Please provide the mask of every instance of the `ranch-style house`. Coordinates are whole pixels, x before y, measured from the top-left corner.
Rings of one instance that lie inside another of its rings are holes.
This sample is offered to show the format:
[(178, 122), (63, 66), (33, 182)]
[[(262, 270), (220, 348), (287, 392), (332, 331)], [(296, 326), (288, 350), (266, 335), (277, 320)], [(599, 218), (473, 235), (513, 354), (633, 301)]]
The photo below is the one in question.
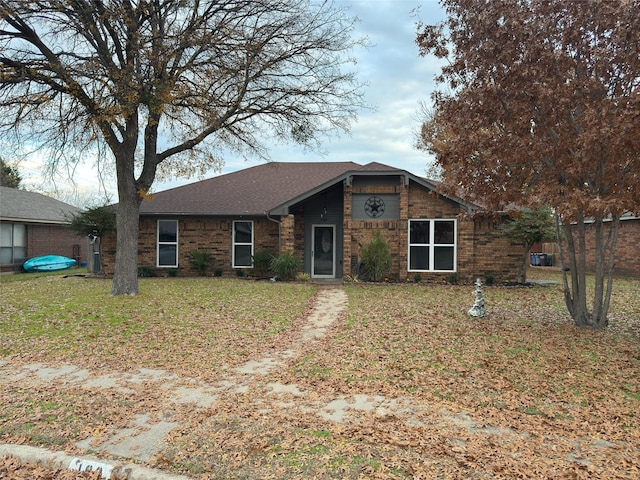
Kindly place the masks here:
[[(369, 243), (377, 229), (389, 244), (393, 260), (389, 281), (405, 281), (414, 279), (471, 282), (478, 276), (498, 282), (514, 280), (518, 264), (523, 254), (522, 247), (501, 234), (498, 229), (499, 216), (483, 213), (481, 208), (466, 201), (439, 193), (437, 183), (391, 166), (378, 163), (362, 165), (351, 162), (271, 162), (156, 193), (143, 201), (140, 209), (139, 266), (161, 275), (170, 273), (185, 277), (198, 274), (190, 262), (190, 251), (210, 252), (213, 259), (211, 270), (228, 275), (252, 272), (254, 254), (265, 250), (276, 256), (284, 252), (293, 252), (312, 279), (342, 279), (359, 272), (361, 248)], [(113, 274), (116, 244), (114, 235), (103, 240), (103, 266), (106, 274)]]

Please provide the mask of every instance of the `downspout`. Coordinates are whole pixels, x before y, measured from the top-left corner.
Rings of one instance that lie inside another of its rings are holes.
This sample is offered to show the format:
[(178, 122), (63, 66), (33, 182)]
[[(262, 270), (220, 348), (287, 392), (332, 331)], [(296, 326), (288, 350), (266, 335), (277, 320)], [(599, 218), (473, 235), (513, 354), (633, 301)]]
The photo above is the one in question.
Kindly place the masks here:
[(270, 216), (268, 211), (263, 212), (266, 214), (267, 219), (277, 224), (278, 226), (278, 255), (282, 254), (281, 249), (282, 251), (281, 244), (282, 239), (281, 236), (281, 221), (271, 217)]

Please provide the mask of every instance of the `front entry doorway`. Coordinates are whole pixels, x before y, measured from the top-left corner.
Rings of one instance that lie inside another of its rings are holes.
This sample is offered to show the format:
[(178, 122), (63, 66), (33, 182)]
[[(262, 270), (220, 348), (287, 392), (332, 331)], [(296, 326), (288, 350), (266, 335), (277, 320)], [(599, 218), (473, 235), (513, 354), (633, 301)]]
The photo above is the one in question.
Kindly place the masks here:
[(313, 278), (335, 278), (335, 225), (313, 225), (312, 241), (312, 262), (311, 269)]

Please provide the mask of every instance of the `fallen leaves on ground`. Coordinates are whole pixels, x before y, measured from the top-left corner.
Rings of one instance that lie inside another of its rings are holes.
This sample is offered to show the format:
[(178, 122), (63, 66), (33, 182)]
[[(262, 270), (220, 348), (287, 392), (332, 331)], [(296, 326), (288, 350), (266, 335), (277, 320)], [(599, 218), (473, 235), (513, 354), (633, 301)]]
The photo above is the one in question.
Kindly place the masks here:
[(74, 472), (69, 470), (56, 468), (48, 465), (21, 463), (19, 459), (10, 456), (8, 457), (0, 458), (0, 479), (15, 480), (96, 480), (101, 478), (100, 472)]
[[(297, 352), (267, 375), (247, 379), (244, 393), (229, 391), (208, 408), (167, 406), (167, 400), (153, 382), (132, 386), (128, 395), (115, 389), (92, 391), (77, 386), (12, 384), (2, 387), (0, 441), (50, 446), (75, 452), (78, 439), (93, 437), (97, 443), (114, 426), (131, 426), (135, 413), (150, 412), (160, 418), (167, 415), (182, 424), (167, 436), (168, 448), (150, 462), (153, 466), (203, 479), (332, 478), (507, 478), (639, 478), (640, 469), (640, 307), (637, 295), (640, 279), (619, 280), (612, 300), (611, 327), (608, 331), (590, 331), (574, 327), (564, 308), (561, 287), (528, 288), (486, 287), (487, 317), (474, 319), (465, 314), (473, 303), (472, 286), (414, 285), (345, 285), (350, 307), (320, 341), (298, 344), (305, 314), (313, 306), (315, 287), (304, 284), (276, 284), (230, 280), (157, 280), (144, 283), (141, 298), (112, 299), (94, 291), (95, 284), (75, 280), (71, 289), (58, 279), (45, 286), (59, 298), (56, 308), (29, 299), (18, 291), (44, 288), (40, 282), (17, 288), (3, 284), (3, 317), (11, 321), (3, 326), (1, 352), (11, 363), (71, 364), (100, 371), (127, 371), (142, 367), (165, 369), (184, 378), (212, 382), (230, 376), (233, 366), (292, 348)], [(353, 412), (342, 424), (323, 419), (318, 413), (332, 399), (363, 395), (401, 402), (404, 408)], [(297, 386), (305, 395), (274, 394), (265, 387), (271, 382)], [(27, 303), (22, 311), (18, 298)]]

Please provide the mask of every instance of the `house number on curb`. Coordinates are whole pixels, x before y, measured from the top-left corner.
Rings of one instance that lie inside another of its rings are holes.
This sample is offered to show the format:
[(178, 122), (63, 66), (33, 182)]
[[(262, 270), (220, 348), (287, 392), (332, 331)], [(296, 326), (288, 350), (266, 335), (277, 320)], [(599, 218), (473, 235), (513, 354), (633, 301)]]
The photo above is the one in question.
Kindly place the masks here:
[(108, 464), (97, 462), (89, 460), (85, 460), (78, 458), (73, 458), (70, 463), (69, 470), (81, 472), (89, 471), (87, 472), (96, 471), (101, 472), (101, 477), (105, 479), (111, 479), (111, 473), (114, 467)]

